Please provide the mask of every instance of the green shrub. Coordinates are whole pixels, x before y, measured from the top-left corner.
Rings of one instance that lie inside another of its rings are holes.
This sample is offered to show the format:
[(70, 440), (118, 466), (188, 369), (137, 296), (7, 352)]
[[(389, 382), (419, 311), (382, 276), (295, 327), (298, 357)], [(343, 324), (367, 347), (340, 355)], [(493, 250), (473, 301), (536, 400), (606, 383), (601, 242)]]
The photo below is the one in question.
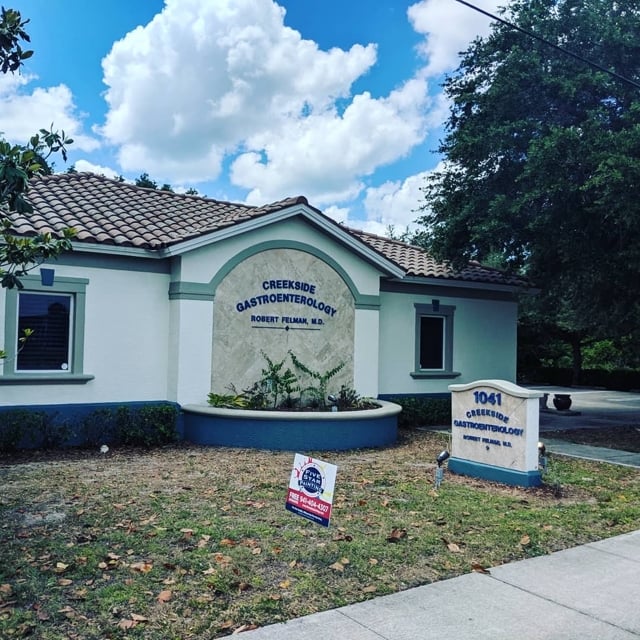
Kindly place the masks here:
[(17, 450), (21, 444), (30, 443), (40, 432), (46, 416), (43, 412), (38, 412), (25, 409), (16, 409), (0, 413), (0, 452), (9, 452)]
[(78, 431), (82, 446), (93, 447), (109, 442), (114, 441), (117, 433), (115, 415), (116, 416), (115, 410), (108, 408), (99, 408), (88, 414), (79, 420)]
[(177, 408), (171, 405), (149, 405), (136, 409), (132, 409), (126, 406), (117, 407), (115, 418), (117, 441), (123, 445), (152, 447), (171, 443), (177, 441), (177, 422), (178, 412)]
[(450, 426), (451, 422), (451, 398), (437, 398), (402, 396), (388, 398), (393, 402), (402, 406), (403, 409), (398, 418), (398, 424), (400, 428), (414, 428), (422, 426)]

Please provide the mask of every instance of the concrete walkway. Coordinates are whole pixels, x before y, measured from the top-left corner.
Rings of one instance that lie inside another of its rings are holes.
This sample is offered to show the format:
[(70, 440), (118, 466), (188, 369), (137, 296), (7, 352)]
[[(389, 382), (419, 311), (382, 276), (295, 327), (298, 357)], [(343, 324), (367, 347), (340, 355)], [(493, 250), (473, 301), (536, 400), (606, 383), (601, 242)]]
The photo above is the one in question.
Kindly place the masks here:
[(635, 467), (640, 468), (640, 453), (635, 453), (586, 445), (575, 444), (560, 440), (545, 438), (543, 435), (541, 438), (544, 442), (547, 449), (550, 453), (572, 457), (605, 462), (618, 465)]
[[(640, 636), (640, 530), (628, 534), (543, 556), (491, 568), (489, 574), (472, 573), (387, 596), (242, 633), (247, 640), (418, 640), (427, 639), (474, 640), (638, 640)], [(610, 427), (640, 423), (640, 394), (569, 389), (574, 402), (572, 415), (541, 414), (541, 437), (552, 454), (585, 458), (640, 468), (640, 455), (543, 438), (545, 429)], [(553, 393), (562, 390), (544, 389)]]

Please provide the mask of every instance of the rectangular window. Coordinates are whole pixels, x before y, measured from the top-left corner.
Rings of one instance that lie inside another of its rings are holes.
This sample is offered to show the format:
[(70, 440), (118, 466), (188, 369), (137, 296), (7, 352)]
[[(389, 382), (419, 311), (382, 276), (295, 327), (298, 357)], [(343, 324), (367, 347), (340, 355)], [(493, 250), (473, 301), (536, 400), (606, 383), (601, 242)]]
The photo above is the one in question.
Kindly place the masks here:
[(415, 369), (410, 375), (414, 378), (453, 378), (461, 374), (453, 370), (453, 337), (455, 306), (441, 305), (439, 300), (432, 300), (431, 304), (415, 304), (416, 321), (415, 340)]
[(440, 370), (444, 369), (444, 357), (445, 335), (444, 317), (438, 316), (420, 316), (420, 356), (419, 369)]
[[(0, 385), (27, 384), (84, 384), (93, 379), (93, 375), (84, 372), (84, 347), (86, 292), (89, 279), (56, 275), (53, 283), (43, 281), (41, 277), (34, 275), (21, 276), (22, 288), (15, 287), (5, 291), (4, 340), (7, 357), (0, 363)], [(20, 341), (27, 328), (31, 334), (25, 342)]]
[(16, 371), (68, 372), (72, 360), (73, 310), (73, 296), (69, 294), (32, 293), (20, 292), (18, 296), (18, 342), (28, 328), (32, 333), (25, 342), (16, 344)]

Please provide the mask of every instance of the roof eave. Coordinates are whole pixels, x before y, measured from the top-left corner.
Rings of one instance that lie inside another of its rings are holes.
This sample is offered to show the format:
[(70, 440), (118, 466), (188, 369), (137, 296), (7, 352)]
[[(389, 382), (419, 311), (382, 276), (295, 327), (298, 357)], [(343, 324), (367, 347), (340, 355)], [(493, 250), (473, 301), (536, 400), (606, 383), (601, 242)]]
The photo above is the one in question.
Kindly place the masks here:
[(391, 279), (390, 282), (397, 282), (407, 284), (415, 284), (422, 285), (459, 288), (482, 290), (488, 290), (506, 293), (536, 293), (540, 290), (524, 285), (506, 284), (487, 282), (450, 277), (451, 278), (416, 276), (407, 276), (400, 279)]

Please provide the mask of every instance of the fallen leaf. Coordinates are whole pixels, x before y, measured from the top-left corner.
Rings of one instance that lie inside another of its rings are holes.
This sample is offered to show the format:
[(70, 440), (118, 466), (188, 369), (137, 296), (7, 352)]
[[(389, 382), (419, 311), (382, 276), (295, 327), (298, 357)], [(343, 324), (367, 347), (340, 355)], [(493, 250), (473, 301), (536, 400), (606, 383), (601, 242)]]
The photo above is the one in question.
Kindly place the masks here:
[(225, 539), (220, 540), (219, 545), (222, 546), (231, 547), (236, 546), (237, 542), (233, 540), (228, 538), (223, 538)]
[(0, 593), (2, 593), (6, 595), (10, 595), (12, 591), (12, 588), (10, 584), (6, 583), (0, 585)]
[(520, 540), (520, 545), (523, 546), (527, 546), (531, 543), (530, 536), (526, 534), (522, 536), (522, 537)]
[(144, 622), (148, 621), (148, 618), (144, 616), (137, 614), (133, 613), (132, 615), (131, 613), (131, 618), (136, 622)]
[(68, 586), (72, 584), (73, 584), (73, 580), (66, 578), (60, 578), (59, 580), (58, 578), (57, 584), (60, 586)]
[(126, 630), (131, 629), (135, 627), (137, 623), (135, 621), (128, 619), (123, 619), (118, 623), (118, 627), (123, 630)]
[(223, 622), (222, 622), (219, 628), (225, 630), (231, 628), (234, 624), (233, 620), (227, 620)]
[(387, 542), (397, 542), (407, 536), (407, 533), (405, 529), (394, 528), (391, 533), (387, 538)]
[(490, 571), (480, 564), (478, 563), (472, 563), (472, 570), (479, 573), (486, 574), (490, 574)]
[(336, 571), (343, 572), (344, 570), (344, 565), (339, 562), (336, 562), (331, 565), (328, 567)]
[(251, 553), (254, 555), (260, 555), (262, 551), (260, 547), (256, 547), (252, 549)]
[(375, 585), (369, 585), (365, 587), (364, 586), (363, 591), (365, 593), (372, 593), (376, 592), (377, 588)]
[(237, 635), (243, 632), (257, 629), (258, 627), (257, 625), (253, 624), (244, 624), (239, 627), (232, 632), (232, 635)]
[(373, 566), (377, 565), (379, 563), (378, 559), (374, 558), (370, 558), (369, 560), (369, 564)]
[(163, 590), (158, 594), (157, 599), (160, 602), (167, 602), (171, 600), (172, 596), (172, 591), (168, 590)]
[(68, 569), (70, 565), (61, 562), (57, 562), (54, 571), (56, 573), (62, 573)]
[(290, 584), (291, 584), (289, 579), (287, 579), (279, 583), (279, 587), (282, 589), (286, 589), (289, 588)]
[(147, 573), (151, 571), (153, 567), (152, 563), (142, 562), (138, 562), (130, 565), (131, 569), (138, 572), (143, 573)]
[(461, 553), (461, 550), (459, 546), (455, 543), (448, 543), (447, 546), (448, 550), (454, 553)]

